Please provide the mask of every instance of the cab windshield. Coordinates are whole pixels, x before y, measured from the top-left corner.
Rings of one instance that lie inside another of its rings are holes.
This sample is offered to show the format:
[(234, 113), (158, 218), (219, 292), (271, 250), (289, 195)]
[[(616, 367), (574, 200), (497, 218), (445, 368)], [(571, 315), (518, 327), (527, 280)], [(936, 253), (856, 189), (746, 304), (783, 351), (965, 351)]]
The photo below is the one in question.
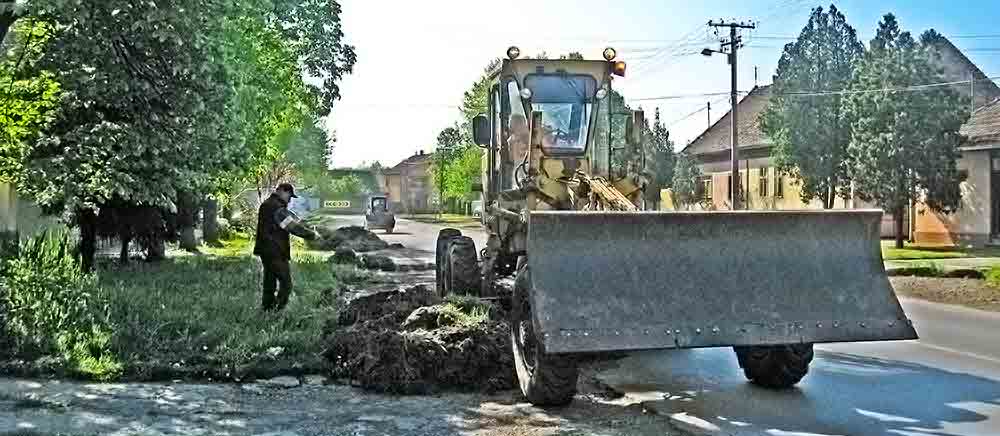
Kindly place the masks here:
[(525, 86), (532, 91), (531, 101), (532, 111), (542, 112), (542, 126), (543, 130), (542, 145), (545, 153), (562, 154), (573, 154), (582, 153), (586, 148), (593, 104), (593, 98), (596, 91), (596, 82), (592, 77), (586, 76), (552, 75), (529, 75), (525, 80)]

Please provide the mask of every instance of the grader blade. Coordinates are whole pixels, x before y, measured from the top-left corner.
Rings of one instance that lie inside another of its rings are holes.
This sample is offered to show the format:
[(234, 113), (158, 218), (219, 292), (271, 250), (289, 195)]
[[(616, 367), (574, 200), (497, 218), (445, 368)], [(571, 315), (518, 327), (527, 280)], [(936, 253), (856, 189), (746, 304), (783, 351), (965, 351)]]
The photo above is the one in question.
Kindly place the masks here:
[(917, 339), (917, 335), (898, 302), (884, 270), (879, 241), (880, 210), (850, 211), (624, 212), (595, 213), (538, 211), (529, 214), (527, 250), (533, 290), (531, 297), (536, 335), (549, 353), (594, 352), (599, 351)]

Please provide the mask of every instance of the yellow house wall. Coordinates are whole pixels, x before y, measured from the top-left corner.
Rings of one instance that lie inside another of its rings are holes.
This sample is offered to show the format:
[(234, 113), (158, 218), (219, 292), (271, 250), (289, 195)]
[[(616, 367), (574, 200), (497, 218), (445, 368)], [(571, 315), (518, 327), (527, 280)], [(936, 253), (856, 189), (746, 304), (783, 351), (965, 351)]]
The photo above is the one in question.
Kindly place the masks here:
[(962, 199), (959, 209), (951, 215), (930, 211), (924, 204), (918, 204), (916, 208), (914, 237), (916, 242), (927, 244), (948, 244), (981, 245), (988, 243), (990, 239), (990, 222), (991, 218), (990, 203), (990, 150), (964, 151), (957, 163), (958, 169), (967, 171), (968, 177), (961, 185)]

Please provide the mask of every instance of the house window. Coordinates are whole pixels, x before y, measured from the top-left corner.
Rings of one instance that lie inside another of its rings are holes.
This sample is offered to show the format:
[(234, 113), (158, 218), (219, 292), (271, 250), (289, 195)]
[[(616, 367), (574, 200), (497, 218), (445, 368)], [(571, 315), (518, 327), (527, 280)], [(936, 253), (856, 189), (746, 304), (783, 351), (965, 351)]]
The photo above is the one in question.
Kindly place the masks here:
[(784, 178), (782, 173), (776, 169), (775, 174), (776, 175), (775, 180), (774, 193), (774, 197), (779, 198), (783, 198), (783, 194)]
[(733, 178), (731, 173), (728, 177), (727, 181), (727, 185), (728, 199), (731, 200), (733, 199)]
[(712, 177), (708, 176), (702, 178), (701, 183), (701, 195), (703, 199), (707, 201), (711, 201), (713, 196), (713, 190)]
[(764, 198), (769, 196), (769, 192), (768, 179), (769, 168), (765, 167), (759, 168), (758, 191), (759, 197)]

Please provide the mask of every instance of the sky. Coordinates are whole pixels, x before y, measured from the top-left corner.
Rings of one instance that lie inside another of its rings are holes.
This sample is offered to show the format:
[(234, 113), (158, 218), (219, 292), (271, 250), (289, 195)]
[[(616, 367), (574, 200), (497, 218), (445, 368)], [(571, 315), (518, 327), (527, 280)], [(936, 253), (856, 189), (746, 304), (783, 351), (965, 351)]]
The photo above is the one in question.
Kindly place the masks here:
[[(676, 148), (680, 149), (729, 109), (728, 95), (659, 99), (650, 98), (729, 92), (730, 72), (725, 55), (700, 56), (701, 48), (719, 49), (719, 38), (705, 25), (709, 20), (756, 21), (757, 29), (743, 32), (745, 47), (738, 53), (739, 90), (746, 91), (770, 83), (783, 46), (799, 34), (813, 8), (831, 3), (804, 0), (682, 1), (505, 0), (501, 1), (461, 0), (402, 1), (341, 0), (343, 11), (341, 18), (346, 41), (355, 46), (358, 59), (352, 74), (341, 82), (342, 97), (327, 119), (327, 126), (337, 139), (332, 165), (342, 167), (378, 162), (389, 167), (419, 151), (432, 152), (438, 132), (461, 119), (459, 109), (463, 94), (479, 77), (492, 58), (503, 57), (507, 47), (516, 44), (524, 56), (544, 52), (552, 56), (577, 51), (589, 59), (600, 59), (604, 47), (613, 46), (628, 66), (625, 78), (616, 78), (613, 87), (622, 93), (633, 108), (642, 107), (650, 119), (656, 107), (668, 128)], [(916, 36), (932, 27), (950, 39), (989, 77), (1000, 77), (1000, 8), (992, 0), (914, 1), (847, 0), (834, 2), (867, 46), (882, 15), (894, 12), (903, 28)], [(711, 121), (705, 104), (711, 103)]]

